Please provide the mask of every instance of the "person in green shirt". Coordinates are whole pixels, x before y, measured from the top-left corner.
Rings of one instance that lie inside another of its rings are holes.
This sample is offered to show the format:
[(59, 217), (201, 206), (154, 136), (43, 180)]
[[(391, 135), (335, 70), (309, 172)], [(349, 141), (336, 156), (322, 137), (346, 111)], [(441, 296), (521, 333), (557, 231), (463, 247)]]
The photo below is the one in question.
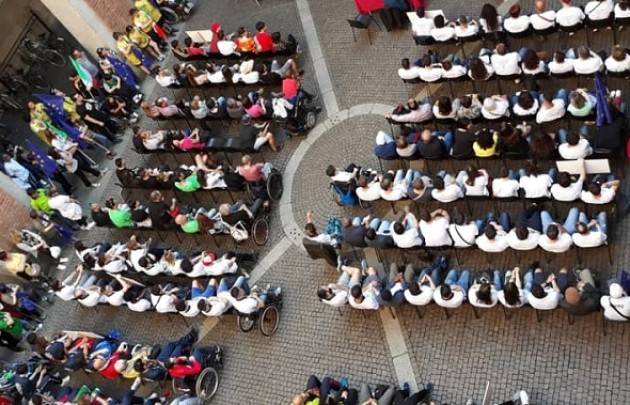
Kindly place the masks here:
[(179, 214), (175, 219), (175, 223), (180, 226), (183, 232), (191, 234), (195, 234), (200, 232), (200, 225), (198, 220), (196, 216)]
[(46, 189), (41, 188), (37, 189), (30, 188), (26, 191), (31, 199), (30, 205), (33, 210), (39, 213), (43, 213), (48, 215), (52, 215), (54, 211), (49, 205), (49, 197)]
[(9, 313), (5, 312), (0, 312), (0, 332), (5, 333), (18, 340), (21, 338), (23, 330), (23, 326), (20, 320), (13, 318)]
[(193, 192), (199, 190), (201, 187), (198, 176), (197, 171), (187, 176), (183, 173), (180, 173), (178, 180), (180, 181), (175, 182), (175, 187), (180, 190), (186, 192)]
[(117, 206), (109, 209), (108, 214), (110, 220), (115, 227), (120, 228), (131, 228), (135, 226), (134, 222), (131, 216), (131, 211), (126, 207)]

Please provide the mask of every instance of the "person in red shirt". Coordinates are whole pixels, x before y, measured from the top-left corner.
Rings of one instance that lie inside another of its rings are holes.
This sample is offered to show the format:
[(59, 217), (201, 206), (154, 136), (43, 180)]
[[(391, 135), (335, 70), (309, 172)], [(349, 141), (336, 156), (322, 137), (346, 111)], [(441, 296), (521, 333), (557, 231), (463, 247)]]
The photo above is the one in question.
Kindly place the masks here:
[(202, 363), (194, 356), (198, 349), (196, 349), (190, 357), (181, 356), (170, 360), (166, 365), (170, 376), (174, 379), (186, 378), (186, 377), (198, 375), (202, 369)]
[(206, 55), (206, 53), (203, 48), (195, 46), (194, 45), (192, 40), (189, 36), (184, 39), (184, 45), (185, 43), (187, 55), (191, 57), (198, 56), (202, 56)]
[(257, 32), (254, 39), (256, 43), (257, 48), (257, 52), (261, 53), (262, 52), (269, 52), (273, 51), (274, 46), (272, 37), (267, 31), (267, 25), (261, 21), (256, 23), (256, 28)]

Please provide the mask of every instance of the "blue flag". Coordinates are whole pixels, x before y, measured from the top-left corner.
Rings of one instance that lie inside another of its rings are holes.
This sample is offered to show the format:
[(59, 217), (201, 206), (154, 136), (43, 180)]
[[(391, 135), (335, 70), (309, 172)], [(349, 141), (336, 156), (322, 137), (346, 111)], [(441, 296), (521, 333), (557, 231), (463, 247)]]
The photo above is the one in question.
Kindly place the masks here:
[(42, 163), (42, 168), (44, 172), (48, 177), (52, 177), (56, 172), (58, 167), (56, 162), (46, 153), (29, 139), (25, 139), (27, 149), (28, 149), (35, 154)]
[(80, 132), (70, 121), (64, 109), (64, 98), (60, 96), (45, 94), (32, 94), (44, 104), (46, 111), (57, 128), (66, 133), (68, 137), (77, 142), (82, 150), (86, 146), (84, 141), (80, 139)]
[(608, 101), (607, 94), (607, 90), (605, 85), (599, 72), (595, 73), (595, 80), (596, 100), (597, 98), (596, 107), (596, 125), (599, 127), (606, 125), (611, 124), (613, 120), (612, 115)]
[(133, 71), (127, 64), (116, 57), (112, 55), (108, 55), (107, 59), (111, 64), (116, 74), (129, 86), (134, 88), (138, 85), (137, 80), (135, 75)]

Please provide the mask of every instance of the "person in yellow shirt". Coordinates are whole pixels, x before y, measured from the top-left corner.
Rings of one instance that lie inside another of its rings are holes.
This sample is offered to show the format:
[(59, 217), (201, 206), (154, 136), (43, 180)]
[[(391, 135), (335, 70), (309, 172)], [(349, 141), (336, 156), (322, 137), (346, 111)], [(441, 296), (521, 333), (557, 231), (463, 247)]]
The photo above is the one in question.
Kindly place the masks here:
[(151, 39), (162, 46), (164, 45), (165, 39), (165, 34), (161, 36), (158, 32), (162, 31), (162, 27), (161, 27), (154, 22), (150, 15), (139, 9), (134, 8), (130, 10), (130, 14), (132, 25), (134, 26), (151, 37)]
[(128, 63), (142, 70), (145, 74), (150, 75), (151, 73), (149, 69), (152, 65), (151, 61), (147, 60), (140, 49), (136, 48), (132, 41), (124, 34), (119, 32), (114, 32), (113, 37), (116, 42), (116, 49), (124, 56)]
[(131, 41), (134, 44), (143, 51), (147, 52), (153, 57), (160, 61), (164, 60), (165, 56), (161, 53), (158, 45), (151, 39), (149, 35), (135, 27), (128, 25), (126, 29), (127, 36)]
[(162, 15), (159, 9), (152, 4), (150, 0), (134, 0), (134, 7), (139, 10), (140, 10), (149, 15), (156, 24), (162, 24)]

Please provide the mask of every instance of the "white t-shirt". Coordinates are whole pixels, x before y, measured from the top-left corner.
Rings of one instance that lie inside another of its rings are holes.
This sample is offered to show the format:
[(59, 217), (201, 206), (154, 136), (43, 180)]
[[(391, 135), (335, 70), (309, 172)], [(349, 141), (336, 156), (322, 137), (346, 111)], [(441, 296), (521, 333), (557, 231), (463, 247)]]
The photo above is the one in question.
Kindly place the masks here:
[(580, 197), (583, 202), (590, 204), (606, 204), (612, 201), (615, 197), (616, 193), (614, 189), (609, 187), (601, 187), (601, 191), (599, 196), (595, 197), (590, 191), (582, 191)]
[(524, 74), (529, 75), (537, 75), (545, 72), (545, 62), (541, 60), (537, 66), (533, 69), (527, 68), (523, 63), (522, 66), (522, 70)]
[(101, 300), (101, 294), (100, 292), (95, 290), (89, 289), (90, 290), (85, 290), (87, 294), (85, 298), (76, 300), (79, 302), (79, 303), (86, 307), (94, 307), (98, 305)]
[(105, 296), (106, 301), (110, 304), (108, 305), (117, 306), (122, 306), (125, 302), (123, 298), (125, 291), (126, 290), (121, 289), (121, 290), (113, 292), (110, 296)]
[(428, 222), (421, 220), (419, 225), (422, 236), (423, 235), (425, 242), (425, 246), (429, 247), (446, 246), (450, 246), (452, 241), (448, 233), (449, 223), (446, 217), (435, 217), (432, 221)]
[(55, 295), (65, 301), (70, 301), (74, 299), (75, 287), (72, 285), (65, 285), (67, 286), (63, 286), (60, 290), (55, 292)]
[(493, 196), (499, 198), (504, 198), (517, 197), (520, 186), (518, 180), (509, 178), (495, 178), (492, 182), (492, 186)]
[(555, 59), (549, 62), (548, 65), (549, 71), (553, 74), (562, 74), (572, 72), (574, 71), (574, 59), (566, 59), (561, 63), (556, 62)]
[(155, 79), (158, 84), (162, 87), (168, 87), (175, 83), (176, 81), (175, 77), (171, 75), (164, 76), (158, 75), (157, 75)]
[(520, 56), (517, 52), (508, 52), (502, 55), (495, 53), (491, 56), (491, 63), (497, 75), (504, 76), (509, 76), (519, 74), (521, 73), (521, 69), (519, 64), (521, 59)]
[(81, 206), (77, 203), (72, 201), (70, 197), (66, 195), (59, 195), (49, 198), (48, 203), (51, 208), (57, 210), (65, 218), (72, 220), (77, 220), (81, 219), (82, 215), (82, 210)]
[(355, 179), (356, 172), (338, 171), (335, 175), (331, 176), (331, 181), (333, 182), (344, 183), (348, 183)]
[(226, 40), (222, 40), (217, 42), (217, 47), (218, 49), (221, 54), (226, 56), (231, 55), (235, 52), (237, 48), (237, 44), (233, 41)]
[(537, 113), (536, 118), (536, 123), (543, 123), (553, 121), (562, 118), (565, 114), (566, 110), (565, 101), (562, 99), (553, 99), (552, 102), (552, 107), (548, 108), (541, 106)]
[(332, 246), (332, 245), (337, 244), (335, 240), (331, 235), (322, 233), (314, 237), (306, 237), (310, 240), (320, 244)]
[(563, 253), (569, 250), (573, 243), (571, 235), (565, 232), (561, 232), (557, 239), (552, 242), (546, 234), (541, 235), (539, 239), (539, 246), (543, 249), (549, 252), (556, 253)]
[(552, 310), (556, 308), (559, 304), (560, 300), (562, 299), (562, 295), (551, 287), (545, 287), (546, 296), (540, 299), (535, 297), (531, 292), (527, 292), (527, 298), (529, 305), (536, 309), (541, 310)]
[(605, 243), (607, 239), (607, 235), (600, 230), (598, 225), (597, 230), (592, 230), (586, 234), (582, 234), (575, 232), (572, 236), (573, 242), (576, 246), (584, 248), (598, 247)]
[(450, 26), (445, 26), (441, 28), (431, 28), (430, 34), (436, 42), (444, 42), (454, 38), (455, 36), (455, 29)]
[(195, 317), (199, 315), (200, 311), (198, 307), (198, 302), (199, 298), (194, 300), (190, 300), (186, 302), (186, 309), (183, 311), (179, 311), (179, 314), (185, 317)]
[(381, 199), (381, 189), (379, 181), (374, 181), (370, 183), (365, 188), (359, 187), (355, 190), (357, 195), (360, 200), (367, 201), (375, 201)]
[(547, 174), (540, 174), (536, 176), (529, 175), (527, 176), (521, 176), (519, 180), (519, 184), (521, 188), (525, 191), (525, 198), (535, 198), (550, 197), (550, 191), (549, 189), (553, 183), (551, 177)]
[(530, 22), (533, 28), (540, 31), (545, 30), (554, 26), (556, 17), (556, 12), (553, 10), (547, 10), (542, 13), (538, 14), (532, 14), (530, 17)]
[(611, 72), (624, 72), (630, 70), (630, 55), (626, 54), (626, 55), (623, 61), (618, 61), (614, 59), (610, 55), (605, 61), (605, 65), (607, 70)]
[[(484, 18), (480, 18), (479, 21), (480, 26), (481, 26), (484, 31), (485, 32), (489, 32), (489, 29), (486, 21)], [(502, 32), (500, 31), (504, 30), (502, 29), (503, 25), (502, 22), (503, 20), (501, 16), (497, 16), (497, 27), (496, 31)]]
[(489, 192), (487, 187), (488, 183), (488, 176), (483, 174), (475, 178), (472, 186), (465, 182), (470, 178), (467, 173), (460, 178), (465, 188), (465, 195), (470, 196), (488, 196)]
[[(518, 103), (514, 105), (513, 110), (514, 114), (515, 114), (522, 117), (525, 116), (530, 116), (536, 114), (539, 108), (539, 104), (538, 101), (534, 97), (534, 101), (532, 105), (529, 109), (525, 109), (521, 106)], [(518, 95), (520, 92), (516, 94)]]
[(493, 285), (491, 288), (491, 304), (489, 304), (482, 302), (478, 299), (476, 294), (482, 284), (475, 284), (470, 287), (468, 294), (468, 300), (470, 304), (476, 307), (485, 308), (489, 308), (493, 307), (497, 304), (498, 300), (498, 296), (496, 288)]
[(127, 305), (128, 309), (135, 312), (144, 312), (152, 308), (151, 302), (148, 300), (143, 298), (134, 303), (135, 302), (128, 302)]
[(590, 20), (606, 20), (613, 12), (614, 4), (612, 0), (606, 0), (602, 1), (590, 1), (586, 4), (584, 8), (584, 12)]
[(370, 290), (363, 293), (364, 298), (362, 302), (358, 303), (352, 296), (348, 296), (348, 301), (351, 306), (356, 309), (369, 310), (378, 310), (380, 306), (378, 298), (378, 294), (374, 290)]
[(400, 68), (398, 70), (398, 74), (401, 79), (406, 80), (410, 80), (417, 79), (419, 76), (419, 68), (416, 66), (412, 66), (408, 69)]
[(472, 247), (476, 242), (476, 238), (479, 232), (477, 226), (475, 222), (471, 222), (463, 225), (449, 224), (449, 231), (451, 237), (452, 237), (454, 246), (458, 248), (465, 248)]
[(442, 70), (442, 77), (445, 78), (449, 79), (458, 78), (463, 76), (467, 74), (467, 69), (465, 66), (461, 65), (453, 64), (451, 69), (449, 70)]
[(206, 300), (211, 306), (209, 311), (203, 313), (204, 315), (209, 316), (219, 316), (226, 312), (231, 306), (230, 301), (224, 295), (223, 297), (221, 293), (219, 296), (206, 298)]
[(565, 159), (571, 159), (571, 160), (584, 158), (594, 153), (587, 139), (581, 138), (577, 145), (570, 145), (566, 142), (559, 145), (558, 150), (561, 157)]
[(522, 251), (535, 249), (538, 245), (538, 242), (540, 237), (540, 233), (534, 229), (528, 228), (528, 235), (525, 240), (521, 240), (517, 237), (516, 233), (516, 229), (512, 229), (507, 236), (507, 240), (509, 247), (515, 250), (520, 250)]
[(556, 12), (556, 22), (560, 25), (564, 27), (571, 27), (576, 25), (582, 22), (585, 16), (581, 8), (572, 6), (568, 7), (563, 7)]
[(563, 187), (558, 183), (551, 185), (551, 194), (555, 200), (560, 201), (574, 201), (579, 199), (583, 186), (583, 179), (579, 179), (576, 181), (571, 183), (571, 185), (567, 187)]
[(434, 22), (432, 18), (423, 17), (419, 18), (413, 19), (412, 24), (412, 29), (414, 36), (427, 37), (431, 35), (431, 30), (435, 27)]
[(422, 67), (418, 67), (418, 74), (421, 80), (427, 82), (433, 82), (437, 81), (442, 78), (443, 70), (438, 66), (433, 66), (428, 68)]
[(457, 25), (454, 29), (455, 29), (455, 33), (458, 38), (465, 38), (473, 36), (477, 34), (479, 30), (479, 27), (475, 24), (469, 23), (465, 28), (461, 25)]
[(629, 6), (626, 10), (622, 10), (619, 5), (618, 2), (616, 5), (615, 3), (614, 10), (615, 17), (616, 19), (623, 18), (630, 18), (630, 8)]
[(431, 194), (432, 198), (436, 200), (444, 203), (448, 203), (464, 197), (463, 191), (461, 187), (456, 184), (450, 184), (445, 186), (443, 190), (432, 189)]
[(592, 74), (600, 70), (603, 64), (603, 62), (600, 56), (591, 51), (591, 56), (586, 59), (579, 58), (574, 61), (574, 69), (577, 74)]
[[(608, 294), (600, 298), (600, 304), (604, 310), (604, 315), (606, 319), (616, 321), (628, 321), (628, 319), (623, 317), (630, 317), (630, 297), (611, 298)], [(614, 306), (623, 316), (619, 315), (611, 305), (611, 301)]]
[(406, 230), (403, 234), (398, 234), (393, 231), (391, 235), (395, 244), (395, 245), (401, 248), (410, 248), (416, 246), (422, 246), (422, 240), (420, 237), (419, 232), (417, 228), (411, 228)]
[(231, 303), (238, 312), (242, 314), (251, 314), (258, 310), (258, 301), (253, 297), (246, 297), (240, 300), (232, 299)]
[(495, 109), (492, 111), (488, 111), (484, 106), (481, 110), (483, 117), (489, 120), (495, 120), (500, 118), (504, 116), (509, 116), (509, 103), (507, 99), (503, 98), (496, 98), (495, 101)]
[(327, 300), (323, 300), (324, 303), (333, 307), (341, 307), (347, 304), (348, 300), (348, 291), (334, 287), (331, 288), (334, 295), (331, 299)]
[(420, 294), (416, 295), (411, 294), (407, 288), (404, 292), (404, 296), (407, 302), (413, 305), (420, 306), (428, 305), (431, 301), (434, 293), (434, 289), (433, 289), (428, 285), (420, 285)]
[(529, 28), (530, 24), (530, 17), (526, 15), (520, 15), (518, 18), (509, 17), (505, 19), (503, 25), (504, 29), (508, 32), (517, 34), (525, 31)]
[(156, 312), (161, 313), (167, 313), (178, 312), (175, 308), (175, 298), (169, 294), (170, 295), (162, 295), (158, 297), (156, 302), (155, 307)]
[(444, 300), (441, 295), (441, 287), (437, 287), (433, 294), (433, 299), (435, 303), (442, 307), (449, 308), (457, 308), (461, 306), (465, 299), (465, 294), (461, 291), (452, 289), (452, 297), (448, 300)]
[(497, 253), (505, 251), (508, 247), (507, 234), (502, 230), (497, 230), (497, 234), (493, 240), (489, 240), (485, 234), (480, 235), (476, 239), (476, 243), (479, 249), (485, 252), (493, 253)]
[(520, 299), (519, 304), (515, 305), (509, 305), (505, 299), (505, 294), (503, 290), (497, 292), (498, 299), (501, 304), (507, 308), (519, 308), (526, 304), (527, 302), (527, 298), (522, 289), (519, 289), (519, 293)]

